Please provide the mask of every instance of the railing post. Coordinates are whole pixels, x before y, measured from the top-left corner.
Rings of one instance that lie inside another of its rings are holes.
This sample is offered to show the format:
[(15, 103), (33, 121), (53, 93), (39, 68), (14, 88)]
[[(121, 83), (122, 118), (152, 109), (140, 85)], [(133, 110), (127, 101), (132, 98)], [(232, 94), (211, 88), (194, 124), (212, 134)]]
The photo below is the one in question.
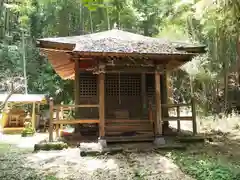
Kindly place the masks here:
[(196, 117), (196, 113), (195, 100), (193, 96), (191, 100), (192, 118), (193, 118), (192, 121), (193, 131), (193, 135), (196, 135), (197, 133), (197, 126)]
[(36, 104), (37, 103), (33, 102), (32, 109), (32, 127), (34, 130), (35, 132), (36, 128)]
[[(56, 120), (59, 121), (59, 115), (60, 111), (59, 106), (56, 110)], [(59, 137), (59, 126), (61, 125), (57, 124), (55, 125), (56, 127), (56, 137)]]
[(180, 132), (181, 128), (180, 115), (180, 106), (177, 106), (177, 132)]
[(155, 125), (153, 120), (153, 116), (152, 103), (150, 100), (148, 104), (149, 104), (148, 113), (150, 123), (151, 122), (153, 130), (154, 135), (154, 137), (156, 133), (155, 129)]
[(52, 142), (53, 140), (53, 118), (54, 104), (53, 98), (51, 96), (49, 104), (49, 111), (50, 115), (49, 120), (49, 141)]
[[(64, 118), (64, 114), (63, 107), (61, 106), (60, 111), (60, 119), (63, 120)], [(60, 127), (60, 129), (63, 129), (63, 124), (61, 124)], [(61, 105), (63, 105), (65, 103), (61, 102)]]
[(192, 77), (190, 75), (190, 83), (191, 97), (191, 101), (192, 117), (192, 121), (193, 131), (193, 135), (196, 135), (197, 133), (197, 129), (196, 114), (196, 108), (195, 104), (194, 91), (194, 86)]

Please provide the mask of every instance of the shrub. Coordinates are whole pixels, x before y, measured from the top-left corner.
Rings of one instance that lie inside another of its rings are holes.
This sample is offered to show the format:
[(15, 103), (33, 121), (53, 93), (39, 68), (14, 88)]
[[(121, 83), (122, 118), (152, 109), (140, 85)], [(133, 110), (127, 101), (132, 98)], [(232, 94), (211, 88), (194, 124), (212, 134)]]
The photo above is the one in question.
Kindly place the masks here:
[(22, 137), (32, 136), (36, 133), (35, 132), (34, 128), (30, 127), (25, 127), (22, 132), (22, 134), (21, 132)]

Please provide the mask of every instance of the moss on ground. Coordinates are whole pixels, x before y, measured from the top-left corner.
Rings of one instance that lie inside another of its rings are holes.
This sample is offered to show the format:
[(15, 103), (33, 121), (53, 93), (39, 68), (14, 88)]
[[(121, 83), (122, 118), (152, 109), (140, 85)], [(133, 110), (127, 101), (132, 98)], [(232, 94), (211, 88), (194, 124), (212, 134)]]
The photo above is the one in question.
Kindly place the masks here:
[(239, 157), (231, 152), (224, 153), (224, 148), (219, 149), (220, 147), (216, 148), (216, 147), (209, 144), (200, 144), (196, 145), (191, 145), (187, 151), (172, 151), (171, 153), (167, 152), (164, 154), (174, 160), (176, 164), (180, 167), (183, 172), (189, 175), (197, 180), (240, 180), (240, 161)]
[(233, 165), (228, 163), (225, 163), (220, 160), (210, 156), (206, 155), (190, 155), (186, 153), (173, 152), (173, 158), (178, 165), (180, 166), (182, 171), (197, 179), (198, 180), (239, 180), (240, 178), (239, 167)]
[(0, 143), (0, 179), (3, 180), (57, 180), (57, 178), (51, 175), (45, 176), (38, 174), (38, 172), (34, 169), (25, 165), (24, 160), (24, 153), (29, 153), (29, 150), (23, 150), (19, 149), (12, 145), (11, 145)]

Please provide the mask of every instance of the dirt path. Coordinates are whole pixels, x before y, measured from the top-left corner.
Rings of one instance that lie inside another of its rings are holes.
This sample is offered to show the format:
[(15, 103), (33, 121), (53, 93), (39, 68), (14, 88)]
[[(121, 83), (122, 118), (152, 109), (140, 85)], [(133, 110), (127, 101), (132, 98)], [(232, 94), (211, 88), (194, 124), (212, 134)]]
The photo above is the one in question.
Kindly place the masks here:
[[(159, 180), (174, 180), (178, 179), (185, 180), (191, 180), (193, 179), (187, 176), (168, 158), (155, 152), (139, 153), (126, 153), (114, 155), (109, 155), (94, 157), (80, 157), (80, 152), (78, 148), (71, 148), (61, 151), (41, 151), (37, 153), (31, 153), (22, 154), (20, 159), (24, 159), (24, 167), (30, 167), (41, 173), (46, 175), (51, 174), (55, 174), (59, 179), (80, 180), (91, 180), (95, 179), (104, 180), (110, 179), (125, 180), (143, 179), (148, 180), (154, 179)], [(21, 149), (27, 148), (28, 150), (33, 148), (34, 144), (47, 138), (47, 134), (37, 134), (33, 137), (22, 138), (18, 135), (3, 135), (0, 140), (0, 143), (6, 143), (15, 145)]]
[(143, 153), (135, 153), (119, 154), (111, 156), (110, 155), (94, 157), (80, 157), (79, 153), (79, 149), (75, 148), (76, 149), (70, 149), (59, 151), (44, 152), (44, 151), (34, 154), (30, 154), (26, 156), (26, 160), (30, 166), (43, 172), (54, 173), (57, 177), (65, 179), (84, 180), (98, 179), (100, 180), (109, 179), (126, 180), (141, 179), (152, 180), (150, 179), (163, 180), (174, 180), (178, 179), (185, 180), (191, 180), (193, 179), (182, 173), (180, 169), (169, 159), (155, 152)]

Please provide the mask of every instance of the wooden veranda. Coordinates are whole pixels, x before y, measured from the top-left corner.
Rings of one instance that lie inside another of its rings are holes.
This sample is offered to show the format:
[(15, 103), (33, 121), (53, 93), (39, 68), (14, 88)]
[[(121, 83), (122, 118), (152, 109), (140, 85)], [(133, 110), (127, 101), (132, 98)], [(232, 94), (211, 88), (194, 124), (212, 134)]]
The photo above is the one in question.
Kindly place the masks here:
[[(75, 97), (75, 105), (54, 105), (53, 100), (50, 103), (50, 140), (53, 140), (53, 126), (55, 123), (57, 133), (62, 124), (94, 124), (99, 130), (95, 133), (100, 139), (104, 139), (108, 141), (124, 141), (130, 138), (132, 140), (153, 139), (164, 134), (163, 124), (170, 121), (178, 121), (178, 130), (180, 130), (180, 121), (185, 120), (193, 122), (193, 133), (196, 134), (196, 122), (194, 101), (190, 104), (168, 104), (168, 72), (172, 71), (191, 60), (194, 56), (204, 52), (204, 46), (194, 46), (189, 44), (182, 46), (173, 45), (173, 43), (156, 38), (151, 38), (115, 29), (113, 30), (87, 35), (58, 38), (47, 38), (38, 40), (42, 52), (46, 54), (55, 71), (64, 79), (74, 79), (75, 85), (74, 91)], [(58, 114), (64, 109), (75, 109), (75, 115), (74, 119), (65, 119)], [(193, 114), (189, 117), (180, 117), (180, 106), (190, 106)], [(169, 108), (177, 108), (177, 117), (170, 116), (168, 112)], [(53, 115), (54, 109), (57, 113), (56, 117), (53, 121)]]

